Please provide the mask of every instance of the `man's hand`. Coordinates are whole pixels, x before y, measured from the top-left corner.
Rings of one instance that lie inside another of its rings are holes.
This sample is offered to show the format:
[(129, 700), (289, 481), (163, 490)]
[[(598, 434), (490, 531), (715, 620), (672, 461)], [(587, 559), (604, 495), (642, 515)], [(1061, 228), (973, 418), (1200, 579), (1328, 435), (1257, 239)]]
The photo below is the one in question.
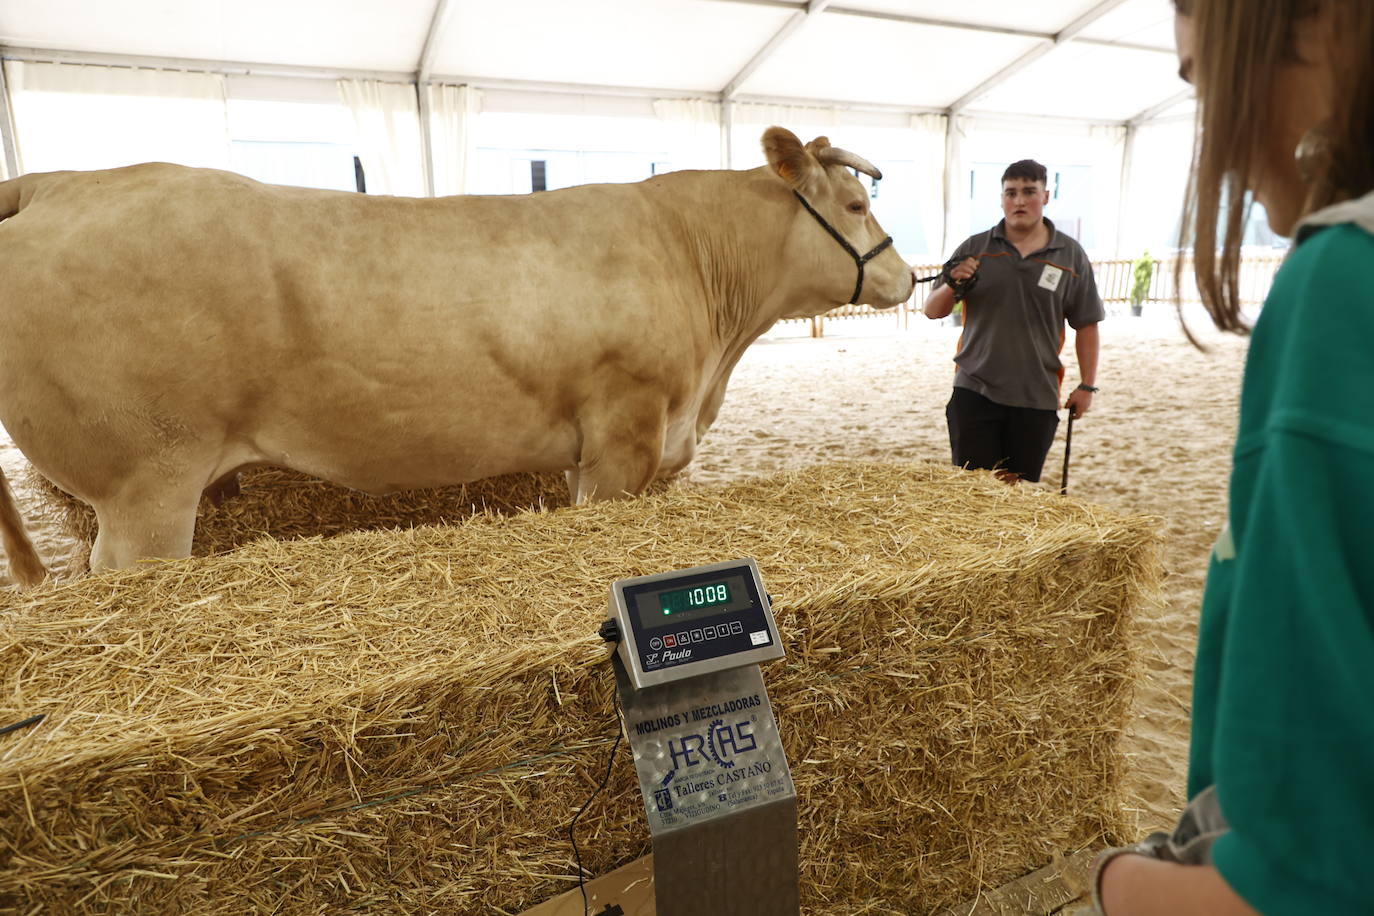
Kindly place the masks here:
[(949, 285), (953, 292), (956, 300), (961, 300), (976, 284), (976, 275), (979, 265), (979, 260), (974, 257), (968, 257), (960, 261), (951, 258), (944, 266), (942, 273), (944, 281)]
[(1065, 405), (1073, 419), (1077, 419), (1086, 414), (1091, 407), (1093, 392), (1077, 387), (1070, 395)]

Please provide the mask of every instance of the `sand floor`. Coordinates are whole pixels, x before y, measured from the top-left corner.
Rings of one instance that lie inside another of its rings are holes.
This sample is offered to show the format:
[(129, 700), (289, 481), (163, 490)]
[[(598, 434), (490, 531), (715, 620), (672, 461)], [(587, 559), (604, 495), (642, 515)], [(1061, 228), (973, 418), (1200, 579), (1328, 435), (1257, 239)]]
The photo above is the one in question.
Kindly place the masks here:
[[(1221, 525), (1245, 340), (1210, 333), (1199, 319), (1189, 322), (1212, 350), (1201, 354), (1185, 340), (1171, 309), (1141, 319), (1114, 315), (1102, 324), (1101, 388), (1090, 414), (1073, 425), (1069, 494), (1125, 512), (1161, 516), (1166, 530), (1164, 601), (1139, 628), (1144, 669), (1126, 750), (1131, 762), (1128, 794), (1141, 832), (1170, 825), (1182, 806), (1196, 618), (1208, 551)], [(915, 316), (906, 329), (893, 317), (828, 320), (824, 339), (810, 339), (806, 323), (781, 324), (748, 350), (733, 376), (721, 414), (687, 474), (693, 481), (722, 481), (843, 458), (949, 460), (943, 411), (952, 378), (951, 358), (959, 330)], [(0, 459), (42, 554), (57, 575), (69, 575), (73, 548), (50, 521), (37, 517), (34, 496), (24, 484), (24, 459), (6, 438), (0, 435)], [(1047, 461), (1044, 485), (1059, 487), (1065, 423), (1061, 422), (1058, 440)], [(1066, 347), (1070, 385), (1077, 380), (1071, 346)]]
[[(1141, 833), (1172, 825), (1184, 803), (1192, 667), (1198, 610), (1209, 551), (1223, 521), (1245, 340), (1214, 332), (1194, 315), (1188, 325), (1210, 350), (1201, 353), (1187, 342), (1171, 309), (1152, 318), (1111, 317), (1101, 325), (1102, 352), (1093, 409), (1073, 426), (1068, 485), (1070, 495), (1129, 513), (1160, 516), (1165, 532), (1163, 602), (1139, 628), (1144, 676), (1138, 690), (1126, 751), (1130, 761), (1128, 796)], [(949, 395), (958, 328), (916, 317), (905, 330), (892, 318), (828, 320), (822, 340), (810, 339), (803, 323), (781, 325), (750, 349), (736, 371), (720, 415), (690, 472), (694, 480), (719, 480), (841, 458), (949, 460), (944, 408)], [(1060, 487), (1066, 423), (1063, 419), (1040, 485)], [(1071, 342), (1066, 346), (1067, 384), (1075, 384), (1078, 376)]]

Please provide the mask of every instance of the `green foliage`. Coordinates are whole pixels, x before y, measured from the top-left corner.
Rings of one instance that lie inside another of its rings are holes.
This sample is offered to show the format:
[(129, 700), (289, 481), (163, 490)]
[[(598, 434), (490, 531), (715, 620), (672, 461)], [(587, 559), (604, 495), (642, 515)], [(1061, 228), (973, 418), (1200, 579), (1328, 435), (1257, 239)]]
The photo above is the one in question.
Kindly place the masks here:
[(1154, 269), (1155, 263), (1147, 249), (1133, 264), (1133, 281), (1130, 295), (1130, 299), (1133, 306), (1139, 306), (1148, 294)]

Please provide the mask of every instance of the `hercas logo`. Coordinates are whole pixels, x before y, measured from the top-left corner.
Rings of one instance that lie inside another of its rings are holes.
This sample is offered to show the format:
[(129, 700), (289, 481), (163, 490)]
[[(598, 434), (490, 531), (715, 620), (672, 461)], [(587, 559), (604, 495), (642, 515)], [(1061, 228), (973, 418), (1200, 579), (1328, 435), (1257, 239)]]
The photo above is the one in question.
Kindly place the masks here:
[(757, 749), (757, 744), (753, 731), (753, 722), (746, 720), (730, 724), (721, 719), (715, 719), (710, 723), (705, 734), (688, 734), (669, 740), (669, 750), (675, 771), (712, 762), (726, 770), (736, 766), (735, 756)]

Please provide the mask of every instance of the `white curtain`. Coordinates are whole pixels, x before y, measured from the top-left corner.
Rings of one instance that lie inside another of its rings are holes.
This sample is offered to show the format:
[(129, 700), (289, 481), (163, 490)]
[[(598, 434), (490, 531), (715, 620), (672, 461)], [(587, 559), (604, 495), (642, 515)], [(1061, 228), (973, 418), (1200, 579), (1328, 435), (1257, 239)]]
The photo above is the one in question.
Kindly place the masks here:
[[(2, 148), (0, 148), (0, 180), (6, 180), (16, 176), (11, 174), (8, 165), (7, 159)], [(16, 150), (16, 159), (17, 157), (17, 148)]]
[(481, 113), (482, 91), (467, 85), (431, 85), (427, 87), (431, 114), (430, 121), (435, 197), (470, 193), (475, 169), (477, 116)]
[(750, 103), (733, 105), (732, 161), (736, 169), (748, 169), (763, 165), (766, 160), (762, 151), (761, 140), (763, 131), (770, 126), (780, 126), (792, 131), (804, 144), (818, 136), (832, 134), (839, 122), (837, 109)]
[(724, 144), (720, 104), (702, 99), (658, 99), (653, 102), (654, 113), (666, 129), (673, 167), (677, 169), (719, 169), (723, 167)]
[(1136, 129), (1122, 206), (1121, 233), (1117, 243), (1118, 257), (1134, 259), (1147, 250), (1158, 256), (1179, 245), (1182, 206), (1192, 157), (1195, 127), (1192, 117), (1143, 124)]
[[(0, 101), (0, 118), (5, 119), (0, 125), (0, 150), (0, 180), (6, 180), (15, 176), (8, 166), (8, 157), (5, 150), (5, 145), (14, 141), (13, 122), (10, 116), (9, 100), (10, 96), (4, 68), (0, 62), (0, 91), (4, 94)], [(17, 148), (15, 154), (17, 158)]]
[(947, 116), (940, 114), (918, 114), (911, 116), (912, 150), (916, 165), (916, 198), (919, 203), (919, 213), (923, 236), (932, 253), (941, 252), (949, 246), (943, 242), (945, 223), (945, 164)]
[(33, 172), (66, 169), (101, 169), (148, 161), (165, 161), (194, 166), (228, 168), (229, 152), (224, 79), (223, 75), (151, 69), (6, 61), (4, 66), (11, 97), (21, 172)]
[(949, 128), (951, 134), (948, 149), (948, 160), (945, 165), (948, 178), (944, 218), (943, 247), (937, 260), (942, 261), (951, 255), (956, 247), (970, 234), (971, 203), (968, 196), (970, 158), (967, 149), (970, 133), (973, 127), (972, 118), (957, 114)]
[(1125, 149), (1126, 127), (1122, 125), (1094, 125), (1089, 128), (1089, 141), (1093, 166), (1102, 170), (1105, 176), (1115, 177), (1115, 181), (1107, 180), (1097, 183), (1097, 193), (1103, 196), (1098, 201), (1097, 210), (1101, 224), (1095, 248), (1100, 252), (1116, 253), (1120, 249), (1121, 222), (1121, 208), (1123, 204), (1123, 161)]
[(424, 197), (425, 193), (418, 104), (414, 84), (387, 83), (371, 80), (338, 80), (341, 101), (352, 111), (357, 129), (358, 154), (363, 163), (368, 192), (386, 195)]

